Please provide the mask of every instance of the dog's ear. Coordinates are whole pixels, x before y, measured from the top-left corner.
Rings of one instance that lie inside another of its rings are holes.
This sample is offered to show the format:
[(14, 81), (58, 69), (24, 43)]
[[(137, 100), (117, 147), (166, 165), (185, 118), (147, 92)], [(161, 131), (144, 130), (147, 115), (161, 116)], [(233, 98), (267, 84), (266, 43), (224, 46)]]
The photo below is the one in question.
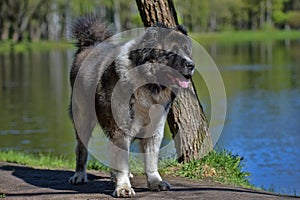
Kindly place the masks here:
[(162, 22), (156, 22), (153, 27), (163, 28), (167, 29), (168, 27)]
[(178, 31), (184, 34), (184, 35), (188, 35), (188, 32), (186, 28), (182, 25), (179, 25), (173, 29), (177, 31)]

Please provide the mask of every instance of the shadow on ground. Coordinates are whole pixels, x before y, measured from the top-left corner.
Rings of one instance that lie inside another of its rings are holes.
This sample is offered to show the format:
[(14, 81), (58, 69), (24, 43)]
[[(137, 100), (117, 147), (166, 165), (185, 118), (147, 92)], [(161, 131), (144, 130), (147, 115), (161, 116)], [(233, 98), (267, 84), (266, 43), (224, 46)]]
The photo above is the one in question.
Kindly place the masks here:
[[(31, 185), (41, 188), (48, 188), (56, 190), (61, 190), (56, 192), (60, 194), (67, 193), (67, 194), (78, 193), (101, 193), (109, 195), (113, 192), (114, 187), (110, 180), (108, 176), (104, 174), (99, 176), (92, 174), (88, 173), (88, 179), (90, 180), (87, 184), (77, 185), (73, 185), (68, 183), (68, 179), (72, 176), (74, 172), (70, 171), (60, 170), (36, 169), (24, 166), (14, 166), (8, 165), (6, 166), (1, 166), (0, 170), (8, 171), (12, 171), (12, 175), (22, 180)], [(10, 184), (9, 182), (5, 184)], [(33, 195), (32, 193), (29, 195)]]

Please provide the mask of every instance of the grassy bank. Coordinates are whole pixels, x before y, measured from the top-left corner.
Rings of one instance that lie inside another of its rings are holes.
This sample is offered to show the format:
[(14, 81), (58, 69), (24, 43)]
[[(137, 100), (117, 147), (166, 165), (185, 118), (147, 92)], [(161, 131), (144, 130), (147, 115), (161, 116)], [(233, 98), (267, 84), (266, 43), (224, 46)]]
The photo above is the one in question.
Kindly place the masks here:
[[(34, 167), (52, 169), (74, 169), (75, 167), (75, 161), (70, 159), (63, 155), (59, 156), (48, 153), (38, 153), (40, 154), (27, 153), (15, 151), (9, 150), (11, 151), (0, 151), (0, 161), (19, 164)], [(101, 170), (106, 171), (110, 170), (107, 167), (98, 162), (89, 162), (87, 168), (90, 169)]]
[[(195, 179), (200, 179), (208, 181), (213, 181), (236, 186), (249, 187), (253, 188), (246, 177), (250, 174), (242, 171), (241, 158), (225, 151), (217, 152), (214, 151), (202, 159), (185, 164), (181, 164), (174, 160), (164, 160), (160, 162), (160, 171), (162, 174), (173, 175)], [(35, 154), (13, 151), (0, 151), (0, 161), (15, 163), (35, 167), (51, 169), (75, 169), (75, 162), (63, 156), (56, 156), (49, 154)], [(97, 170), (107, 171), (110, 169), (96, 161), (90, 161), (87, 168)], [(131, 169), (135, 174), (139, 174), (143, 173), (143, 168), (140, 162), (133, 160), (131, 162)]]
[(291, 40), (296, 39), (300, 39), (300, 31), (293, 30), (291, 31), (284, 31), (274, 30), (272, 31), (244, 31), (228, 32), (206, 33), (190, 33), (191, 37), (201, 44), (223, 43), (236, 43), (240, 42), (259, 41), (267, 41), (280, 40), (289, 39)]
[(61, 42), (47, 41), (28, 42), (13, 43), (15, 42), (8, 40), (10, 41), (0, 41), (0, 53), (8, 53), (12, 51), (17, 52), (25, 52), (30, 50), (37, 51), (44, 51), (54, 49), (66, 49), (74, 47), (74, 44), (70, 42), (62, 41)]
[(209, 181), (217, 182), (229, 185), (239, 186), (251, 188), (255, 187), (249, 183), (248, 176), (251, 174), (243, 171), (243, 165), (241, 156), (234, 155), (224, 150), (219, 152), (213, 151), (206, 156), (200, 160), (196, 160), (188, 163), (182, 164), (175, 161), (172, 163), (167, 163), (167, 167), (165, 169), (165, 173), (170, 174), (175, 173), (175, 175), (188, 178), (195, 179), (199, 179)]

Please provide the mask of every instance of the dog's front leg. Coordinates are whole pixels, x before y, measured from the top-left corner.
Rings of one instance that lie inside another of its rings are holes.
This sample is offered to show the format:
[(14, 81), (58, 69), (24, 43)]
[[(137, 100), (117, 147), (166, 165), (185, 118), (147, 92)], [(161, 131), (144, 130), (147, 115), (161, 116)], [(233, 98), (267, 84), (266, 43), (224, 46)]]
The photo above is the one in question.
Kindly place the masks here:
[(145, 128), (146, 136), (150, 136), (150, 137), (142, 139), (141, 142), (141, 149), (143, 150), (144, 156), (144, 160), (145, 170), (147, 177), (148, 186), (150, 190), (162, 191), (171, 189), (171, 185), (167, 182), (162, 180), (161, 176), (158, 172), (158, 163), (159, 151), (161, 143), (163, 138), (164, 132), (164, 127), (166, 116), (167, 115), (162, 113), (161, 112), (162, 116), (157, 116), (156, 121), (154, 120)]
[(115, 184), (115, 189), (112, 195), (115, 197), (133, 197), (135, 194), (134, 190), (131, 187), (129, 176), (130, 172), (129, 171), (129, 150), (131, 139), (131, 137), (127, 136), (126, 135), (122, 133), (123, 134), (117, 134), (111, 138), (112, 145), (111, 143), (110, 147), (111, 163), (111, 167), (113, 170), (112, 175), (113, 173), (113, 177)]
[(157, 135), (147, 139), (143, 139), (142, 144), (143, 149), (144, 147), (144, 160), (145, 170), (147, 177), (148, 186), (150, 190), (161, 191), (168, 190), (172, 189), (169, 183), (165, 181), (163, 181), (159, 173), (158, 172), (158, 162), (159, 150), (162, 139), (162, 136)]

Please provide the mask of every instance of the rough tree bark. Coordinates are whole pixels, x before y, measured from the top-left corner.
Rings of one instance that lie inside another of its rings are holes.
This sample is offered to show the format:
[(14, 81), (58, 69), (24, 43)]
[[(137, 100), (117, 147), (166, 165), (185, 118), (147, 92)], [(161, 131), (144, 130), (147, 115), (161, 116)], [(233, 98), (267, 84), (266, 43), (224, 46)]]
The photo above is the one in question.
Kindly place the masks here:
[[(190, 84), (189, 88), (181, 90), (171, 108), (168, 117), (168, 123), (174, 139), (179, 162), (188, 162), (194, 159), (200, 159), (210, 151), (212, 150), (212, 141), (208, 126), (208, 123), (199, 100), (196, 94), (194, 84)], [(136, 0), (136, 1), (144, 26), (148, 27), (153, 25), (157, 22), (163, 22), (167, 27), (172, 28), (178, 26), (178, 21), (176, 11), (172, 0)]]

